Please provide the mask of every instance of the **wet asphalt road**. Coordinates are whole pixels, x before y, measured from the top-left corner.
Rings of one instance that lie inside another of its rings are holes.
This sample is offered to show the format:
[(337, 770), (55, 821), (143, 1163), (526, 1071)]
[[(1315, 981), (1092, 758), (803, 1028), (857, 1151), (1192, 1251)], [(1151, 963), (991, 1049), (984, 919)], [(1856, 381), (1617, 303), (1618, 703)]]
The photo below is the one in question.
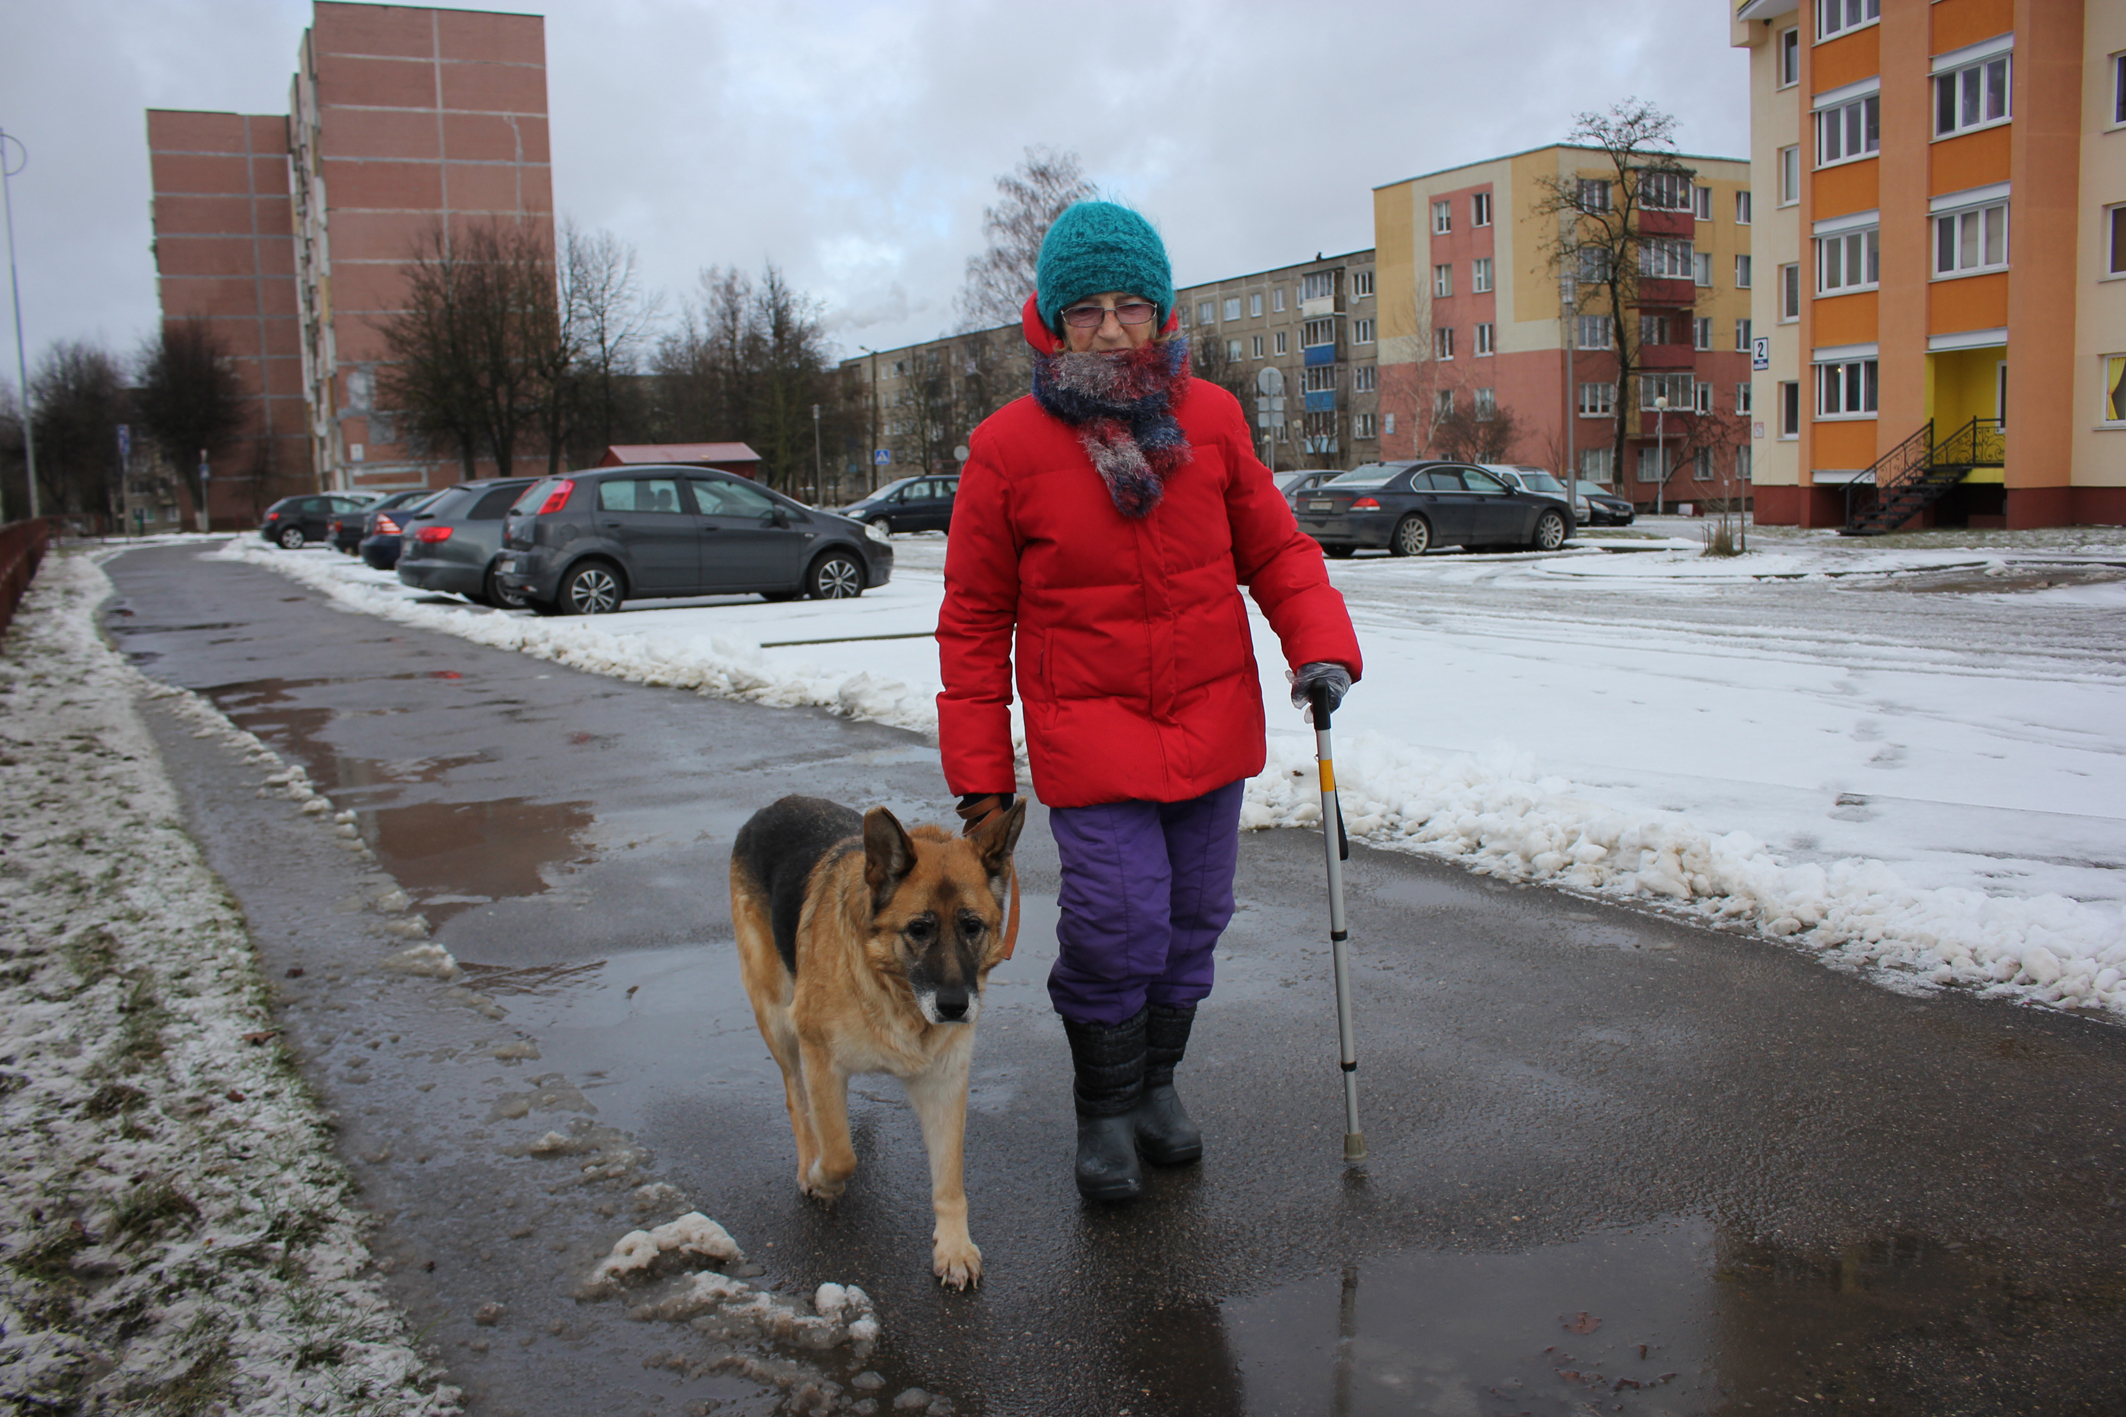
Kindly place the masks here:
[[(199, 690), (309, 773), (354, 820), (372, 860), (258, 785), (265, 772), (149, 708), (196, 832), (251, 919), (293, 1048), (341, 1124), (342, 1147), (380, 1221), (380, 1264), (479, 1413), (773, 1412), (786, 1398), (754, 1377), (702, 1371), (703, 1336), (572, 1296), (583, 1273), (627, 1228), (696, 1206), (732, 1231), (766, 1284), (860, 1283), (878, 1301), (885, 1337), (869, 1360), (794, 1355), (843, 1390), (861, 1367), (884, 1376), (878, 1406), (917, 1386), (963, 1413), (1307, 1413), (2116, 1412), (2126, 1407), (2126, 1033), (2114, 1026), (1950, 994), (1897, 993), (1775, 946), (1360, 847), (1347, 868), (1369, 1164), (1344, 1169), (1318, 835), (1272, 831), (1243, 840), (1238, 913), (1180, 1083), (1208, 1138), (1202, 1166), (1155, 1174), (1148, 1199), (1122, 1210), (1084, 1208), (1071, 1190), (1067, 1052), (1041, 986), (1052, 948), (1054, 850), (1037, 811), (1020, 848), (1029, 912), (1018, 955), (992, 978), (970, 1103), (967, 1184), (986, 1280), (975, 1295), (941, 1294), (928, 1274), (927, 1174), (914, 1122), (890, 1079), (860, 1081), (851, 1099), (860, 1171), (831, 1212), (799, 1197), (780, 1085), (738, 985), (725, 896), (729, 840), (751, 810), (793, 790), (934, 821), (949, 816), (933, 748), (899, 730), (631, 685), (342, 612), (272, 573), (155, 548), (116, 558), (107, 628), (148, 674)], [(380, 972), (407, 918), (374, 908), (396, 886), (468, 972), (450, 983)]]

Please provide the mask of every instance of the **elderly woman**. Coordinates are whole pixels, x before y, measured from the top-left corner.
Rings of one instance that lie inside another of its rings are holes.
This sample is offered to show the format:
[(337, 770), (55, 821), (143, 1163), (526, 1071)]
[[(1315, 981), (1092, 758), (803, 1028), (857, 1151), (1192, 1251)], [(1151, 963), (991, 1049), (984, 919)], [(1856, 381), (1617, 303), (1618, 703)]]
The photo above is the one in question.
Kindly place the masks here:
[(1262, 609), (1293, 671), (1295, 705), (1319, 685), (1334, 703), (1362, 670), (1355, 634), (1316, 545), (1302, 534), (1254, 449), (1244, 412), (1225, 389), (1189, 379), (1186, 340), (1175, 334), (1171, 272), (1161, 239), (1140, 215), (1111, 203), (1086, 201), (1064, 211), (1045, 238), (1023, 327), (1033, 351), (1033, 389), (976, 429), (956, 498), (937, 638), (941, 650), (940, 743), (946, 779), (970, 825), (1011, 802), (1017, 789), (1010, 711), (1013, 653), (1034, 790), (1048, 807), (1061, 865), (1059, 951), (1048, 985), (1073, 1053), (1078, 1134), (1075, 1181), (1087, 1198), (1124, 1201), (1142, 1192), (1139, 1157), (1169, 1166), (1200, 1158), (1203, 1142), (1172, 1086), (1199, 1003), (1212, 989), (1213, 947), (1232, 915), (1242, 787), (1265, 763), (1265, 716), (1242, 585)]

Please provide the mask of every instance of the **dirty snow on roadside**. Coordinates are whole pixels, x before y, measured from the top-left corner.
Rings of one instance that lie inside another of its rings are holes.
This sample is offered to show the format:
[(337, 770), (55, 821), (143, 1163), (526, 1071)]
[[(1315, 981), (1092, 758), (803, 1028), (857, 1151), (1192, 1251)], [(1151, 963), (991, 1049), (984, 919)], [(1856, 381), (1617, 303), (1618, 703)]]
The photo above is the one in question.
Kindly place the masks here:
[(0, 1398), (12, 1411), (439, 1414), (459, 1411), (457, 1395), (415, 1350), (400, 1314), (364, 1270), (369, 1257), (348, 1177), (332, 1155), (329, 1125), (276, 1038), (242, 916), (183, 828), (176, 799), (134, 701), (155, 694), (183, 709), (192, 697), (149, 684), (100, 641), (93, 616), (110, 583), (88, 556), (63, 552), (47, 558), (0, 652), (0, 1130)]
[[(1783, 940), (1899, 987), (1962, 986), (2030, 1002), (2126, 1014), (2126, 821), (2118, 812), (2119, 756), (2126, 751), (2126, 664), (2103, 626), (2126, 608), (2126, 536), (2110, 531), (1861, 546), (1809, 533), (1758, 532), (1751, 556), (1704, 559), (1682, 523), (1664, 537), (1580, 541), (1556, 556), (1441, 556), (1332, 562), (1367, 649), (1366, 678), (1338, 716), (1338, 777), (1348, 828), (1374, 845), (1452, 859), (1484, 873), (1638, 903)], [(750, 598), (642, 603), (615, 617), (545, 620), (418, 594), (358, 563), (320, 553), (287, 554), (245, 537), (210, 555), (265, 566), (322, 589), (342, 606), (623, 678), (775, 704), (812, 705), (934, 735), (942, 537), (900, 537), (894, 581), (853, 601), (766, 605)], [(1271, 725), (1269, 766), (1247, 787), (1246, 826), (1318, 826), (1311, 734), (1283, 709), (1282, 656), (1259, 613), (1252, 614)], [(1927, 580), (1958, 585), (1925, 608), (1976, 607), (1930, 618), (1903, 613)]]

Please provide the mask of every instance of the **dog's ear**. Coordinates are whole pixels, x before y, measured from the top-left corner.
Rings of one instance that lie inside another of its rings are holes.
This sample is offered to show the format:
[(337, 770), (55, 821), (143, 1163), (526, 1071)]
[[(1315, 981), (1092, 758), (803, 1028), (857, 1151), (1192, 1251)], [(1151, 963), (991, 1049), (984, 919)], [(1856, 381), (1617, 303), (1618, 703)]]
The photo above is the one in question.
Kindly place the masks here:
[(893, 814), (884, 807), (874, 807), (867, 812), (864, 820), (865, 878), (872, 895), (872, 908), (874, 915), (882, 909), (914, 866), (916, 857), (914, 844)]
[(1005, 813), (992, 812), (969, 837), (994, 888), (1001, 886), (1025, 821), (1026, 802), (1021, 798)]

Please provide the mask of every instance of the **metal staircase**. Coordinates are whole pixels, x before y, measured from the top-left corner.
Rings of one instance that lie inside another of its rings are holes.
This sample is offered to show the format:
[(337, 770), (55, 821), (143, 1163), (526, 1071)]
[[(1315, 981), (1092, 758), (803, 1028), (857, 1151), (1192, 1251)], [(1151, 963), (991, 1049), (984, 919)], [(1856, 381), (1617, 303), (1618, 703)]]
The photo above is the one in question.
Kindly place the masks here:
[(1895, 530), (1935, 503), (1975, 468), (2005, 466), (2005, 436), (2002, 420), (1975, 417), (1937, 441), (1932, 419), (1877, 461), (1866, 476), (1846, 486), (1846, 522), (1840, 534), (1860, 536), (1882, 535)]

